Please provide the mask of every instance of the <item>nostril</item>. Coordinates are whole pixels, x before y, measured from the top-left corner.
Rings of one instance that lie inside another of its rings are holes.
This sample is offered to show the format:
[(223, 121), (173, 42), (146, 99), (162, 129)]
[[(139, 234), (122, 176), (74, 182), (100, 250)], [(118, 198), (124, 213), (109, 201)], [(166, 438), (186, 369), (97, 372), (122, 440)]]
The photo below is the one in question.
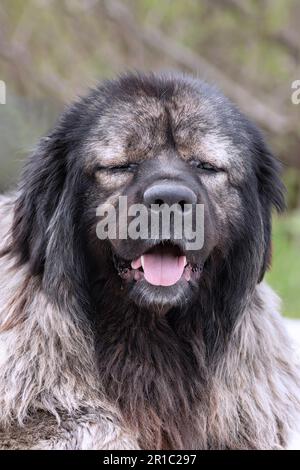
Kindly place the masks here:
[(180, 207), (183, 213), (185, 210), (185, 204), (187, 204), (185, 200), (182, 200), (178, 202), (178, 204)]
[(155, 199), (154, 202), (154, 204), (160, 206), (164, 205), (164, 200), (162, 199)]
[(144, 203), (149, 207), (154, 204), (160, 208), (165, 204), (171, 206), (175, 204), (179, 205), (181, 212), (188, 212), (189, 206), (195, 204), (197, 200), (196, 194), (191, 189), (184, 185), (179, 185), (171, 183), (160, 183), (147, 188), (143, 195)]

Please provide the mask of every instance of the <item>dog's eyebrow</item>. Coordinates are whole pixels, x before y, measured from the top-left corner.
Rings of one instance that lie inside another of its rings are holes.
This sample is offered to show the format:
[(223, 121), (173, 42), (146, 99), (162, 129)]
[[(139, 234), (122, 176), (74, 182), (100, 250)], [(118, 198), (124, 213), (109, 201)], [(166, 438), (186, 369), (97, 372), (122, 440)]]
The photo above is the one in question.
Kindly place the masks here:
[(89, 168), (93, 168), (98, 165), (104, 168), (108, 168), (112, 166), (121, 165), (119, 166), (126, 164), (128, 160), (125, 154), (123, 145), (119, 142), (115, 142), (110, 145), (104, 144), (101, 142), (91, 142), (88, 147), (87, 164)]
[(93, 169), (98, 166), (100, 168), (106, 169), (131, 165), (137, 164), (148, 158), (149, 154), (151, 153), (151, 149), (150, 144), (147, 148), (143, 147), (137, 150), (133, 151), (131, 149), (127, 150), (126, 145), (124, 145), (120, 142), (109, 145), (98, 142), (89, 146), (88, 150), (87, 161), (87, 165), (88, 169)]
[(239, 150), (234, 146), (229, 138), (213, 133), (208, 133), (205, 135), (198, 136), (196, 135), (187, 142), (186, 140), (182, 139), (178, 149), (183, 148), (182, 157), (186, 160), (190, 160), (192, 156), (200, 161), (205, 162), (224, 169), (229, 169), (234, 161), (236, 162), (238, 159)]

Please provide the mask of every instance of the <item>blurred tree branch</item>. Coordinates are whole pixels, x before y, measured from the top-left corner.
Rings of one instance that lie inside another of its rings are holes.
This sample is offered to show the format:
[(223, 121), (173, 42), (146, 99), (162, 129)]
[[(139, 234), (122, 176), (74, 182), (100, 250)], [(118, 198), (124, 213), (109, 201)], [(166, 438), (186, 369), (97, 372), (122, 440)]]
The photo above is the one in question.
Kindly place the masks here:
[[(106, 12), (110, 19), (118, 24), (120, 28), (127, 29), (129, 35), (134, 35), (147, 46), (155, 49), (169, 56), (179, 65), (191, 71), (197, 75), (201, 72), (201, 76), (219, 84), (227, 95), (240, 106), (245, 113), (259, 124), (266, 130), (277, 135), (288, 135), (293, 144), (294, 152), (283, 157), (285, 163), (300, 168), (299, 150), (300, 140), (298, 133), (295, 131), (295, 127), (294, 117), (290, 118), (281, 111), (263, 103), (270, 101), (265, 97), (260, 95), (260, 99), (250, 93), (242, 86), (206, 59), (195, 53), (189, 48), (178, 43), (165, 35), (160, 31), (154, 28), (140, 28), (131, 12), (124, 4), (117, 0), (104, 0), (104, 4)], [(241, 3), (237, 0), (226, 0), (226, 2), (237, 5)]]
[[(18, 82), (20, 90), (26, 90), (28, 83), (32, 81), (32, 72), (35, 68), (34, 62), (31, 49), (28, 44), (32, 31), (34, 19), (34, 14), (33, 10), (34, 4), (29, 1), (24, 7), (22, 14), (15, 30), (10, 39), (6, 26), (8, 24), (5, 10), (0, 5), (0, 56), (10, 63), (14, 70), (14, 77)], [(65, 98), (68, 94), (68, 86), (64, 82), (61, 76), (56, 75), (53, 71), (45, 73), (40, 72), (34, 76), (34, 85), (39, 87), (49, 93), (56, 96), (59, 95)]]
[[(298, 60), (300, 55), (300, 37), (299, 32), (294, 29), (281, 28), (277, 31), (272, 33), (267, 33), (266, 35), (270, 40), (278, 42), (281, 46), (285, 47), (288, 52), (293, 56), (295, 60)], [(255, 20), (253, 13), (253, 11), (248, 3), (244, 1), (240, 0), (218, 0), (210, 1), (206, 0), (206, 3), (212, 8), (220, 8), (232, 10), (236, 11), (237, 13), (245, 19), (250, 19)]]
[(294, 29), (300, 14), (300, 6), (294, 4), (284, 9), (285, 20), (281, 21), (282, 9), (266, 0), (259, 2), (245, 2), (241, 0), (204, 0), (200, 2), (175, 0), (161, 3), (141, 0), (30, 0), (26, 2), (2, 0), (0, 7), (0, 62), (5, 74), (4, 79), (11, 81), (11, 87), (16, 89), (18, 94), (29, 98), (42, 96), (46, 101), (54, 100), (59, 106), (85, 90), (87, 85), (95, 85), (95, 77), (103, 75), (108, 76), (125, 69), (163, 68), (178, 67), (215, 83), (269, 134), (275, 150), (286, 164), (300, 168), (299, 150), (300, 146), (299, 111), (300, 106), (293, 106), (290, 99), (292, 81), (299, 78), (300, 71), (297, 59), (300, 48), (299, 33)]

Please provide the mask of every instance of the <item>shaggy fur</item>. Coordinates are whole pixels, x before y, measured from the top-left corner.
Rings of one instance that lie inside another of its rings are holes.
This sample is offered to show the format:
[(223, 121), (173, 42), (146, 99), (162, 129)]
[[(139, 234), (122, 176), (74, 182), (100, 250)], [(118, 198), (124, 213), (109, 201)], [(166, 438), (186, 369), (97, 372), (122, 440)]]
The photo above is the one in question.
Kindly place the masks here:
[[(179, 76), (129, 76), (103, 85), (67, 110), (52, 133), (42, 140), (26, 166), (18, 193), (0, 198), (0, 317), (1, 321), (0, 414), (0, 444), (1, 448), (84, 449), (278, 449), (285, 447), (299, 417), (299, 372), (280, 314), (277, 296), (261, 281), (270, 262), (271, 208), (283, 209), (283, 199), (278, 166), (255, 127), (214, 89), (198, 81)], [(96, 207), (125, 193), (136, 202), (142, 189), (162, 178), (176, 181), (180, 179), (197, 191), (198, 199), (206, 204), (207, 231), (204, 249), (191, 255), (190, 262), (203, 266), (203, 273), (175, 291), (150, 290), (148, 284), (129, 282), (120, 277), (120, 263), (128, 261), (146, 249), (136, 241), (100, 241), (95, 237)], [(196, 172), (190, 154), (222, 166), (222, 170)]]

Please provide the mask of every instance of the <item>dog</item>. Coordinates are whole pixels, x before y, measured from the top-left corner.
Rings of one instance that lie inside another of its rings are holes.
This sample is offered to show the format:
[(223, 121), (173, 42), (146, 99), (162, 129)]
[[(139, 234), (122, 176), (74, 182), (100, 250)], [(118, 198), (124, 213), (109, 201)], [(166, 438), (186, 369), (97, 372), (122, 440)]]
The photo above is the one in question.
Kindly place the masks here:
[[(276, 294), (262, 281), (271, 261), (271, 212), (284, 210), (284, 188), (280, 178), (280, 166), (267, 146), (261, 133), (238, 109), (213, 86), (189, 76), (172, 73), (128, 74), (103, 83), (65, 110), (53, 130), (39, 142), (26, 164), (17, 191), (1, 197), (0, 278), (1, 357), (0, 378), (0, 448), (20, 449), (284, 449), (299, 418), (299, 369), (279, 312), (280, 304)], [(203, 242), (200, 248), (187, 249), (187, 237), (112, 237), (102, 238), (97, 235), (100, 221), (99, 212), (108, 205), (116, 210), (115, 229), (127, 228), (129, 221), (122, 225), (119, 205), (120, 197), (125, 197), (129, 205), (142, 204), (148, 214), (172, 204), (185, 216), (185, 206), (194, 214), (196, 205), (203, 207)]]

